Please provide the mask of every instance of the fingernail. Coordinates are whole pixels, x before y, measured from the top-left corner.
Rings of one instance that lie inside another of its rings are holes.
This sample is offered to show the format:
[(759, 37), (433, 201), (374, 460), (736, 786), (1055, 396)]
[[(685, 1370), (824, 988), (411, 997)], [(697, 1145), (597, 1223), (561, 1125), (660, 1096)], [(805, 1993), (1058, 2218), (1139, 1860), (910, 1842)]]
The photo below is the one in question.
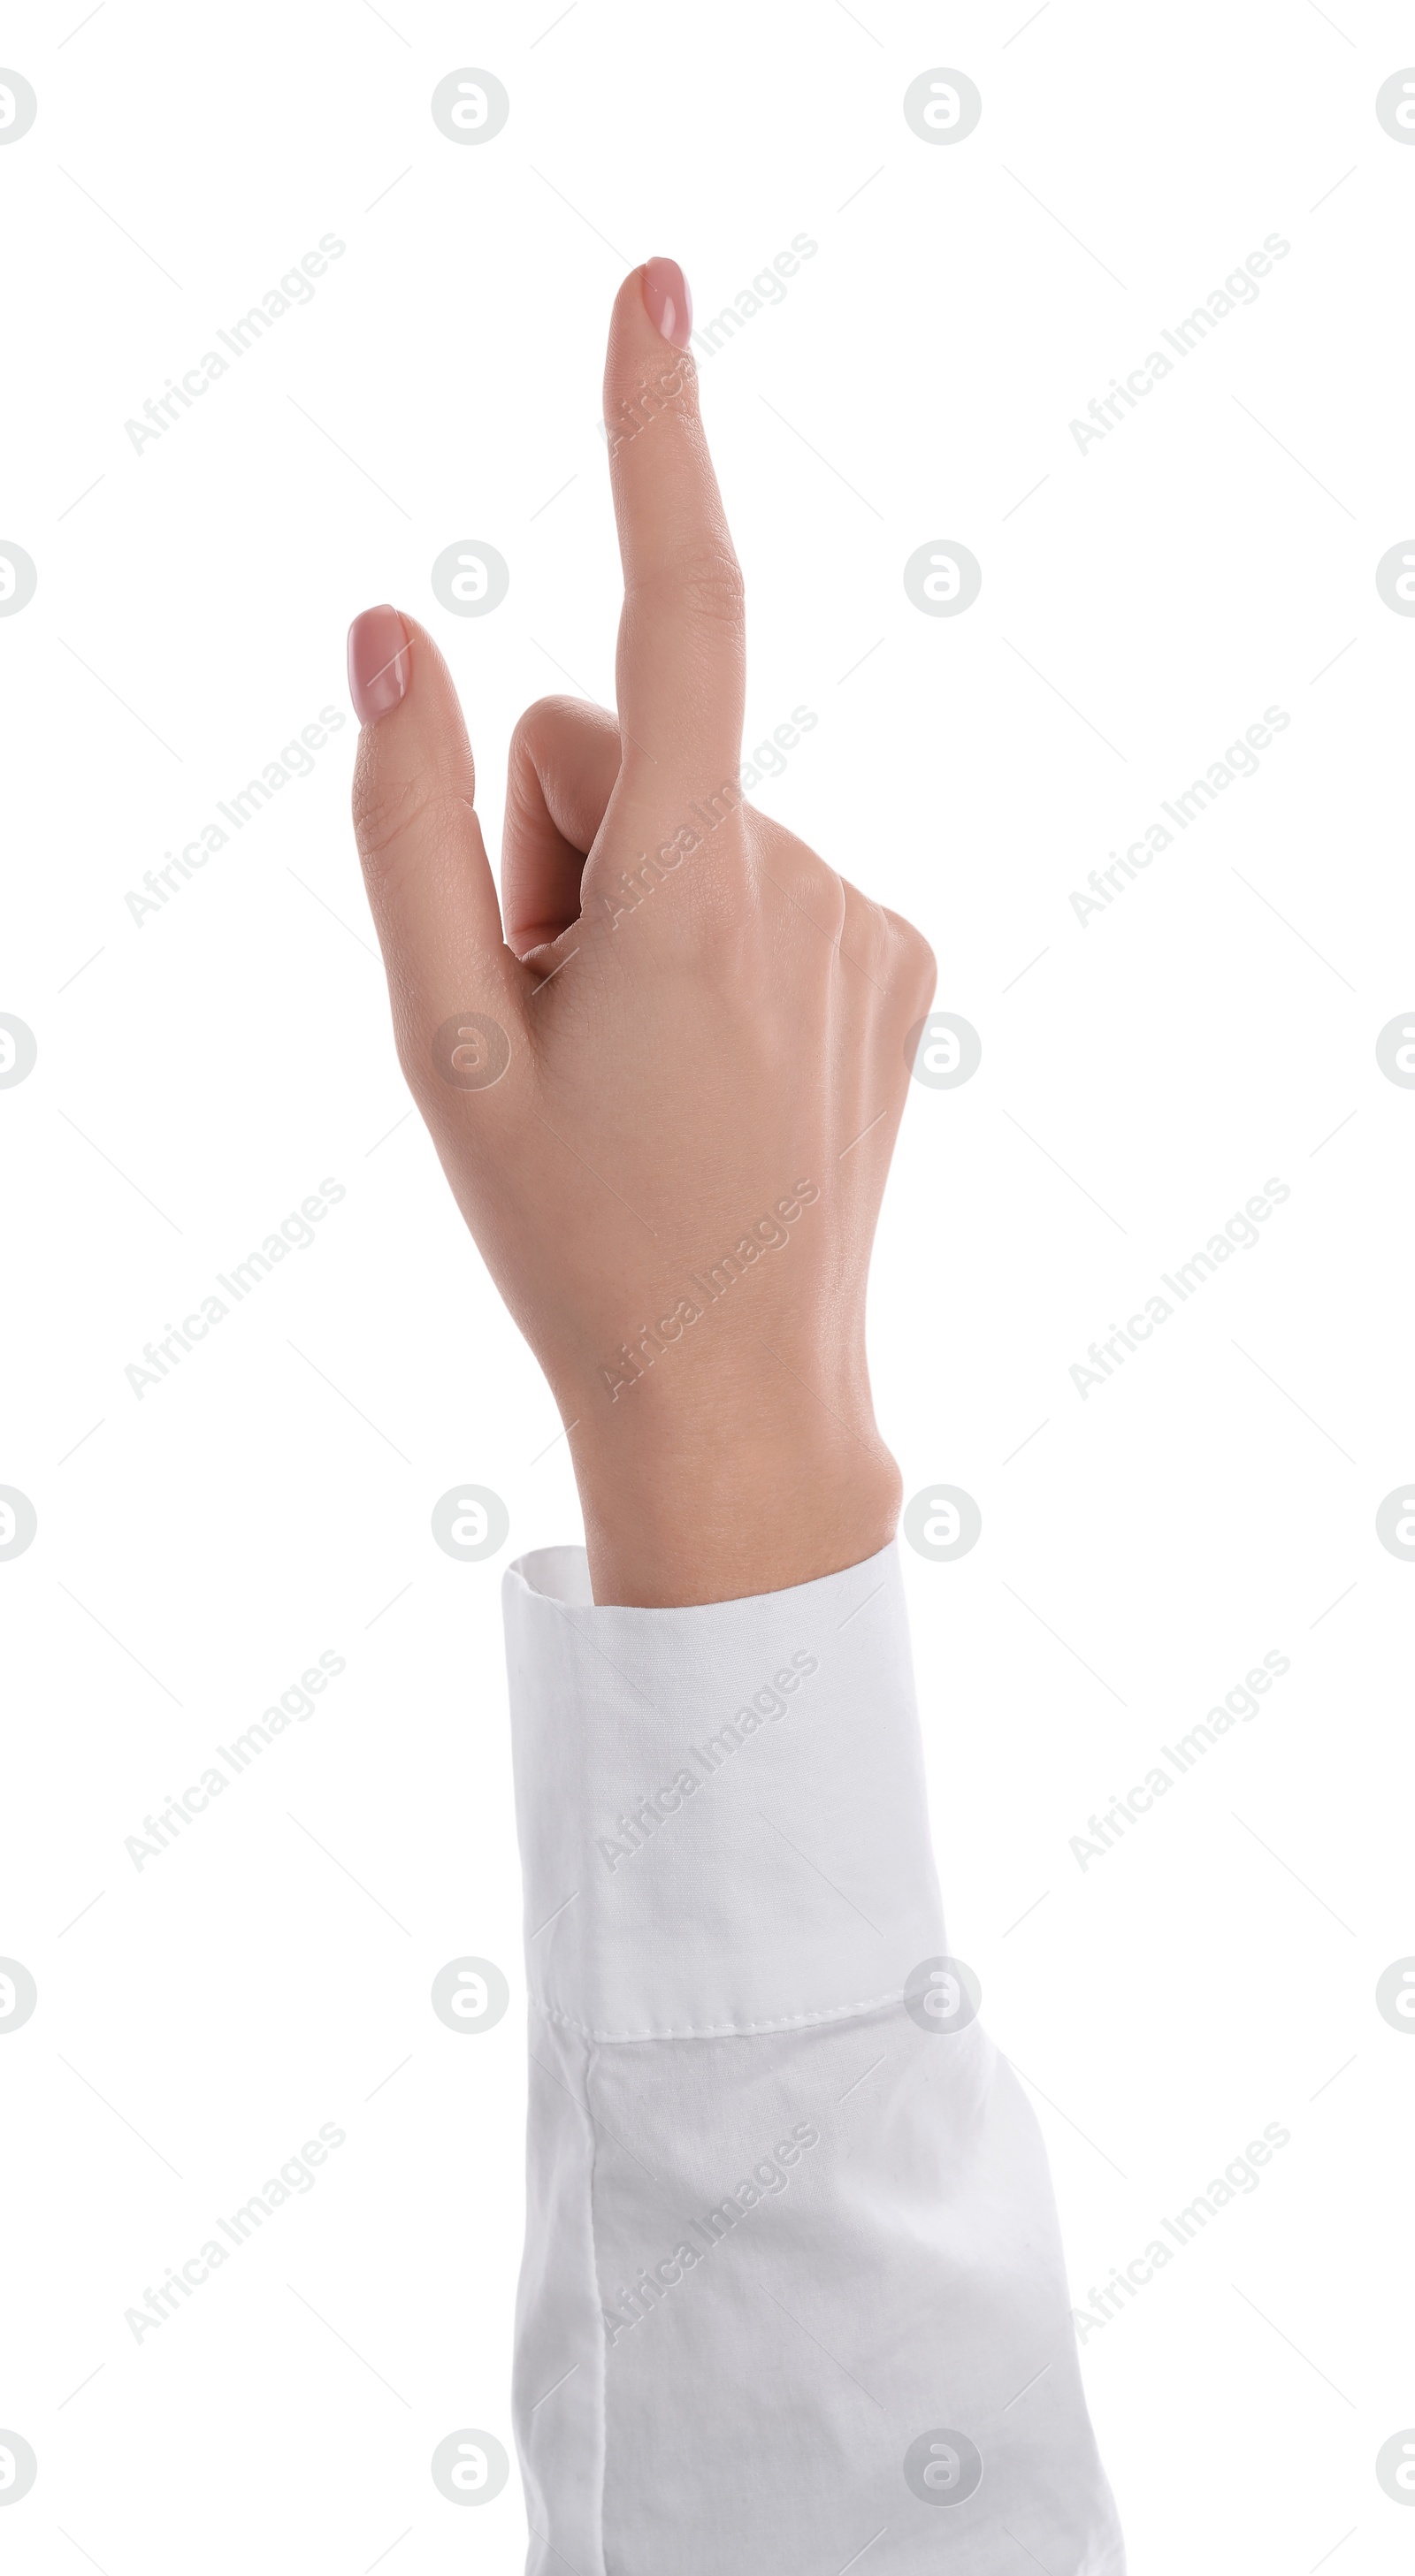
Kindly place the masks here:
[(405, 622), (393, 606), (382, 604), (361, 613), (352, 623), (348, 637), (348, 681), (354, 709), (361, 725), (373, 724), (403, 700), (409, 684), (411, 658)]
[(661, 334), (680, 350), (687, 350), (692, 326), (692, 301), (687, 282), (677, 261), (664, 257), (654, 257), (646, 265), (642, 282), (643, 300), (650, 319)]

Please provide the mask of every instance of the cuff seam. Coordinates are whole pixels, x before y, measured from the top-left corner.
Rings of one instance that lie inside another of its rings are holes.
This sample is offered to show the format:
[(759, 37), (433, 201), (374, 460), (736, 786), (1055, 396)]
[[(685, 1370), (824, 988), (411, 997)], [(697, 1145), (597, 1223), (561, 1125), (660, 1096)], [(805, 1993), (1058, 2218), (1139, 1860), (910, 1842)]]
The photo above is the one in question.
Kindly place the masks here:
[(713, 2025), (611, 2030), (597, 2029), (551, 2006), (533, 1992), (527, 1997), (532, 2007), (547, 2021), (573, 2030), (597, 2044), (627, 2043), (647, 2040), (713, 2038), (725, 2036), (767, 2035), (854, 2018), (903, 2002), (903, 1989), (895, 1989), (880, 1995), (819, 2010), (783, 2015), (752, 2022), (726, 2022)]

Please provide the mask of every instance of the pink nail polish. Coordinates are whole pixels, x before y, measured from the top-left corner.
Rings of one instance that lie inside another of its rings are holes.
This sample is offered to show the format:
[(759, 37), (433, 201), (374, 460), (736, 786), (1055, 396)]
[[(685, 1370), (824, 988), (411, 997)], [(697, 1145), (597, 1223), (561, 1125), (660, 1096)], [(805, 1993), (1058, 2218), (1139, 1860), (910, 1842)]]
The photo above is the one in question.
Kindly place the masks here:
[(654, 257), (647, 263), (642, 280), (643, 301), (650, 318), (659, 332), (679, 350), (687, 350), (692, 326), (692, 301), (687, 282), (677, 262), (667, 257)]
[(361, 725), (373, 724), (403, 700), (409, 685), (411, 657), (405, 623), (394, 607), (384, 604), (361, 613), (350, 627), (348, 638), (348, 678), (352, 702)]

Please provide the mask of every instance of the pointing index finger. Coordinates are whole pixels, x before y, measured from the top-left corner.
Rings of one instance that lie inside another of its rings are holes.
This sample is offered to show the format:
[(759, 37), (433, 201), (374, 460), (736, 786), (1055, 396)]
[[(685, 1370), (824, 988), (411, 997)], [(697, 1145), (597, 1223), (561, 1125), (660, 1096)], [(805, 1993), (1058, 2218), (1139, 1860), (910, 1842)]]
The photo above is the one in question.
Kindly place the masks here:
[(629, 758), (636, 743), (661, 767), (694, 777), (734, 775), (739, 764), (745, 681), (743, 586), (699, 412), (696, 364), (688, 348), (692, 304), (678, 263), (658, 257), (626, 278), (613, 307), (605, 374), (604, 410), (625, 590), (617, 659), (617, 691)]

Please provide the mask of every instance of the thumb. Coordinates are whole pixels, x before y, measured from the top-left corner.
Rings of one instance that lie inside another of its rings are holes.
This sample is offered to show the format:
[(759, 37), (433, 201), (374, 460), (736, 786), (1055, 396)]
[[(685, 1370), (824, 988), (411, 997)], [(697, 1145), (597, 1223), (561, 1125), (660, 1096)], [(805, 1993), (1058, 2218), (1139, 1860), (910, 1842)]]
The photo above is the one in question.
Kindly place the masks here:
[(426, 630), (385, 604), (362, 612), (349, 630), (349, 686), (361, 729), (353, 783), (353, 819), (368, 896), (384, 959), (398, 1050), (405, 1074), (420, 1099), (439, 1098), (436, 1076), (455, 1089), (489, 1088), (517, 1053), (523, 1055), (523, 971), (504, 944), (496, 890), (474, 804), (475, 770), (460, 707), (446, 663)]

